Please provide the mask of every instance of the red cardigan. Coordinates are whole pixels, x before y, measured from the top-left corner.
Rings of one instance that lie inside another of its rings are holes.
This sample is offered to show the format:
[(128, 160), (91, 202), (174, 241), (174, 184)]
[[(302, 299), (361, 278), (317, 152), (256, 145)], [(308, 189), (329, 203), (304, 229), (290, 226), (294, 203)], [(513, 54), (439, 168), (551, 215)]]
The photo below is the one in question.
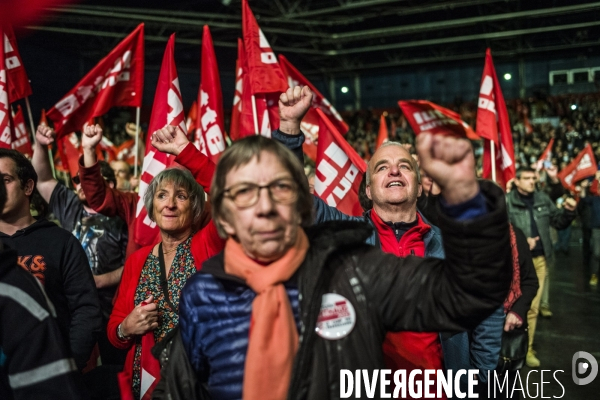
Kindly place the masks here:
[[(149, 255), (152, 250), (153, 246), (146, 246), (133, 253), (126, 261), (117, 296), (108, 324), (107, 333), (109, 340), (116, 348), (123, 349), (130, 349), (130, 352), (134, 351), (133, 340), (126, 342), (119, 340), (117, 336), (117, 327), (131, 312), (135, 308), (134, 301), (135, 293), (143, 267)], [(191, 246), (191, 250), (197, 270), (200, 270), (203, 262), (209, 258), (221, 252), (224, 247), (225, 241), (218, 236), (216, 227), (212, 221), (209, 224), (195, 234), (192, 239)]]
[[(82, 158), (79, 160), (79, 174), (83, 190), (90, 207), (101, 214), (111, 217), (117, 216), (124, 220), (128, 227), (128, 242), (125, 256), (128, 257), (142, 247), (135, 242), (135, 231), (136, 209), (139, 197), (136, 193), (120, 191), (109, 187), (101, 175), (99, 162), (90, 167), (84, 167)], [(190, 171), (197, 181), (208, 194), (216, 165), (208, 157), (203, 154), (190, 142), (182, 152), (174, 160)], [(207, 206), (204, 212), (207, 218), (210, 214)]]

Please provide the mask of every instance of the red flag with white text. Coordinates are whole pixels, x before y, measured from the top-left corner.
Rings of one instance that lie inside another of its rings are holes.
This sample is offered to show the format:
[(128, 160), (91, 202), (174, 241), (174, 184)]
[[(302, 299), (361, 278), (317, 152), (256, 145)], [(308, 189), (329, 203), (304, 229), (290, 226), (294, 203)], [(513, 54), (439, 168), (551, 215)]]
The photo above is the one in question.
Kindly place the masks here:
[(79, 130), (89, 118), (103, 115), (113, 106), (123, 106), (140, 107), (142, 102), (144, 71), (144, 24), (140, 24), (133, 32), (122, 41), (104, 58), (69, 92), (51, 109), (46, 114), (52, 120), (58, 137), (73, 131)]
[[(235, 88), (232, 111), (230, 123), (229, 136), (232, 141), (236, 140), (240, 137), (240, 133), (242, 102), (243, 80), (243, 70), (240, 64), (240, 60), (239, 55), (236, 61), (236, 75)], [(238, 40), (238, 54), (240, 48), (241, 48), (243, 52), (243, 45), (240, 38)]]
[[(5, 66), (4, 54), (5, 40), (0, 40), (0, 148), (11, 148), (12, 137), (10, 120), (11, 112), (9, 106), (8, 86), (7, 79), (7, 70)], [(2, 25), (0, 25), (0, 37), (4, 37), (4, 31)]]
[(583, 179), (594, 176), (598, 169), (595, 157), (591, 146), (588, 144), (567, 167), (560, 171), (557, 175), (564, 187), (573, 191), (575, 190), (575, 184)]
[(453, 111), (426, 100), (411, 100), (409, 101), (399, 101), (398, 103), (408, 123), (409, 123), (416, 135), (418, 135), (423, 132), (428, 132), (433, 134), (450, 135), (467, 138), (474, 140), (479, 139), (470, 126), (460, 118), (459, 114)]
[(495, 146), (496, 181), (503, 188), (507, 187), (505, 183), (516, 176), (512, 130), (504, 99), (494, 67), (490, 49), (487, 48), (479, 96), (476, 129), (479, 136), (483, 138), (484, 151), (483, 156), (483, 178), (492, 179), (492, 169), (491, 142)]
[(199, 126), (200, 130), (198, 137), (204, 145), (204, 153), (216, 164), (221, 153), (225, 150), (226, 144), (224, 134), (224, 119), (222, 95), (219, 72), (209, 27), (206, 24), (203, 29), (203, 33), (201, 57), (201, 78), (200, 89), (198, 95)]
[(320, 118), (319, 136), (315, 176), (315, 193), (328, 204), (349, 215), (360, 216), (363, 212), (358, 200), (359, 187), (363, 176), (366, 170), (366, 164), (321, 110), (316, 110)]
[(346, 134), (349, 128), (347, 124), (343, 120), (341, 116), (333, 106), (309, 80), (289, 62), (285, 56), (279, 55), (278, 57), (280, 66), (288, 81), (288, 85), (289, 87), (301, 85), (304, 86), (309, 86), (313, 94), (312, 108), (317, 108), (322, 110), (336, 128), (342, 135)]
[(259, 26), (248, 4), (248, 0), (242, 0), (242, 26), (245, 51), (250, 83), (251, 94), (281, 92), (285, 92), (288, 87), (286, 78), (278, 63), (277, 59), (271, 47)]
[(143, 199), (148, 186), (152, 179), (163, 170), (173, 164), (174, 157), (158, 151), (151, 145), (151, 138), (153, 133), (167, 125), (178, 126), (186, 133), (185, 118), (183, 104), (174, 57), (175, 34), (172, 34), (168, 41), (165, 51), (158, 80), (146, 142), (146, 153), (144, 158), (139, 187), (139, 196), (136, 213), (135, 241), (140, 245), (145, 246), (156, 243), (159, 232), (155, 222), (151, 221), (145, 208)]
[(7, 72), (8, 90), (10, 102), (13, 103), (18, 100), (31, 95), (32, 91), (31, 86), (24, 67), (23, 62), (18, 50), (16, 39), (13, 29), (10, 25), (5, 25), (3, 37), (4, 39), (4, 55), (5, 65)]
[(13, 118), (14, 128), (14, 137), (12, 141), (12, 148), (26, 155), (30, 158), (33, 156), (32, 146), (28, 130), (27, 129), (21, 107), (19, 105), (15, 114)]

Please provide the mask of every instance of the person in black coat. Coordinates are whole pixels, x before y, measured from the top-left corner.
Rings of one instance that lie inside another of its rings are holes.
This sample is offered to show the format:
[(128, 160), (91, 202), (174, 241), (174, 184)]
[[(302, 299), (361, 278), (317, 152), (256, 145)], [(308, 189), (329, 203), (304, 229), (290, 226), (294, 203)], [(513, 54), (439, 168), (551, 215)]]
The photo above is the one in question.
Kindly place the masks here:
[[(85, 397), (75, 363), (63, 341), (56, 319), (55, 311), (39, 282), (35, 278), (17, 265), (17, 252), (7, 247), (0, 240), (0, 398), (6, 400), (19, 399), (36, 400), (81, 399)], [(0, 211), (3, 210), (6, 200), (6, 191), (4, 180), (0, 180)]]

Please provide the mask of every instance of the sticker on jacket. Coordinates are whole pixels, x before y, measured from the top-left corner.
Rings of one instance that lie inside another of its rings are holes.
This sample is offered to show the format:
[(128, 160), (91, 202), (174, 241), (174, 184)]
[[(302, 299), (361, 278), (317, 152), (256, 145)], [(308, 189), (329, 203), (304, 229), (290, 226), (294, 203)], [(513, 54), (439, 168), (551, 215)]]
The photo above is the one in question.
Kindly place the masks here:
[(316, 326), (316, 331), (318, 335), (327, 340), (337, 340), (345, 337), (350, 334), (355, 325), (356, 319), (356, 313), (354, 308), (350, 301), (341, 295), (333, 293), (327, 293), (322, 296), (322, 302), (320, 311)]

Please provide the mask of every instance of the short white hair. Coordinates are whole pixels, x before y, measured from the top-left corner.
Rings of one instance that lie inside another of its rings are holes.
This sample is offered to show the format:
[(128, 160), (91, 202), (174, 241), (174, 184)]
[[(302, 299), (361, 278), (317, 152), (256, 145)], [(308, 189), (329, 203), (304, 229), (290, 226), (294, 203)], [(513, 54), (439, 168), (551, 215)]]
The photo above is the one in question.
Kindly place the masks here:
[[(378, 150), (382, 148), (392, 146), (396, 146), (400, 147), (406, 151), (409, 155), (410, 162), (416, 173), (417, 180), (418, 184), (421, 184), (421, 179), (420, 168), (418, 164), (407, 149), (401, 143), (392, 141), (387, 141), (380, 146)], [(371, 175), (370, 171), (371, 169), (371, 165), (373, 158), (368, 162), (366, 173), (366, 185), (370, 185), (371, 181)]]

